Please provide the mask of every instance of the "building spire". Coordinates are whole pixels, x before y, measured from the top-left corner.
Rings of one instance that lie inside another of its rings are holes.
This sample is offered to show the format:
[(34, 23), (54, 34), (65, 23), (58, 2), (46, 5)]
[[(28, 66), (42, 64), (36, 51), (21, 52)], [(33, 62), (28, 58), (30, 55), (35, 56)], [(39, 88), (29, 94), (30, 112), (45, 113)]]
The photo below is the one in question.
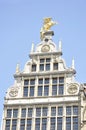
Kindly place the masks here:
[(62, 51), (62, 41), (60, 39), (59, 44), (59, 51)]
[(20, 65), (18, 63), (16, 66), (16, 73), (19, 73), (20, 71)]
[(34, 43), (32, 43), (31, 52), (34, 52)]
[(75, 69), (75, 63), (73, 62), (75, 62), (73, 57), (72, 62), (72, 68)]

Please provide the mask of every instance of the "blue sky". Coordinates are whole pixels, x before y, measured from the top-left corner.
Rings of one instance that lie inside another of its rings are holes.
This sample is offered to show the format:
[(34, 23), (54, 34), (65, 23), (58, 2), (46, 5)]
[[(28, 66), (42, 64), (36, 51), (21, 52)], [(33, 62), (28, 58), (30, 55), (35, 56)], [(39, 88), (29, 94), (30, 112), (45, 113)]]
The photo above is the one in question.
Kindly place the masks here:
[(81, 83), (86, 82), (86, 68), (85, 70), (86, 64), (86, 0), (52, 0), (54, 1), (46, 0), (13, 0), (0, 0), (0, 58), (1, 62), (0, 67), (0, 115), (0, 123), (1, 121), (2, 113), (5, 94), (8, 87), (12, 86), (14, 82), (13, 74), (15, 73), (16, 63), (20, 63), (21, 72), (26, 62), (29, 58), (28, 55), (30, 52), (32, 42), (34, 42), (36, 47), (36, 45), (40, 42), (40, 29), (43, 23), (43, 18), (46, 17), (52, 17), (53, 19), (54, 20), (59, 22), (59, 24), (52, 27), (52, 31), (53, 30), (55, 34), (53, 38), (53, 39), (57, 46), (58, 46), (58, 41), (62, 39), (62, 44), (63, 56), (64, 60), (65, 58), (66, 64), (69, 68), (71, 65), (72, 58), (74, 57), (75, 61), (75, 67), (77, 72), (76, 75), (76, 80)]

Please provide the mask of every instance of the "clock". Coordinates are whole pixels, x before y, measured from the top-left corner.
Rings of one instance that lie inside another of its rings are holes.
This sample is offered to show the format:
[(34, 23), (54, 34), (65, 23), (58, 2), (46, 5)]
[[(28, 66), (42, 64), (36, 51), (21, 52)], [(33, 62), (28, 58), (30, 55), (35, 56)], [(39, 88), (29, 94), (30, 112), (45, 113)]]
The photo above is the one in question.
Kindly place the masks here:
[(50, 46), (48, 45), (43, 45), (41, 49), (42, 52), (48, 52), (50, 50)]
[(78, 90), (78, 86), (75, 84), (70, 84), (67, 91), (68, 91), (69, 94), (75, 94)]

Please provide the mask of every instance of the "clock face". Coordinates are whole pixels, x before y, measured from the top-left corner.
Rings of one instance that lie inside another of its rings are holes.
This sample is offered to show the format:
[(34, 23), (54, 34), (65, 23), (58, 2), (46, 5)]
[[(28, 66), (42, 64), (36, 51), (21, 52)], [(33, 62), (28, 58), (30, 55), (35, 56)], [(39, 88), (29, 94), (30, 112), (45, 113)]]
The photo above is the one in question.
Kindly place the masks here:
[(50, 46), (48, 45), (44, 45), (43, 47), (42, 45), (41, 51), (44, 52), (48, 52), (50, 50)]
[(68, 93), (73, 94), (77, 92), (78, 90), (78, 86), (74, 84), (71, 84), (68, 88)]

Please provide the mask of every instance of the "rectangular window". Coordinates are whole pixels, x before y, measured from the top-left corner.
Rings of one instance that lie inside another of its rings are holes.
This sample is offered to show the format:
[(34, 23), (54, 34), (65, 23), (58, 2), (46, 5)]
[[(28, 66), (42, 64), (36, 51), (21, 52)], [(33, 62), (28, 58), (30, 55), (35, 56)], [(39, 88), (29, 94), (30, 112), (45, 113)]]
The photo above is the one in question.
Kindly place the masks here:
[(43, 84), (43, 79), (39, 79), (38, 84)]
[(35, 85), (35, 79), (31, 79), (30, 81), (30, 85)]
[(28, 108), (28, 117), (32, 117), (33, 108)]
[(52, 84), (57, 84), (57, 78), (53, 78), (52, 80)]
[(23, 108), (21, 111), (21, 117), (26, 117), (26, 108)]
[(66, 117), (66, 130), (71, 130), (71, 117)]
[(56, 107), (51, 107), (51, 116), (56, 116)]
[(53, 96), (57, 95), (57, 85), (53, 85), (52, 88), (52, 94)]
[(17, 119), (13, 119), (12, 122), (12, 130), (16, 130), (17, 126)]
[(78, 117), (73, 117), (73, 130), (78, 130)]
[(58, 115), (61, 116), (63, 115), (63, 107), (58, 107)]
[(28, 87), (29, 82), (28, 78), (27, 80), (24, 80), (24, 85), (27, 85)]
[(7, 122), (6, 123), (5, 130), (10, 130), (10, 121), (11, 123), (10, 119), (5, 121)]
[(24, 87), (23, 90), (23, 95), (24, 97), (28, 97), (28, 87)]
[(50, 58), (46, 58), (46, 62), (50, 62), (52, 60)]
[(57, 130), (62, 130), (62, 117), (57, 117)]
[(73, 106), (73, 115), (78, 115), (78, 106)]
[(56, 118), (54, 117), (50, 119), (51, 124), (50, 125), (50, 130), (55, 130), (56, 122)]
[(53, 66), (53, 70), (58, 70), (58, 63), (54, 63)]
[(47, 107), (43, 107), (42, 110), (42, 116), (47, 116), (48, 110), (48, 108)]
[(59, 85), (58, 92), (59, 95), (63, 95), (64, 91), (64, 85)]
[(40, 64), (40, 71), (44, 71), (44, 64)]
[(20, 126), (20, 130), (25, 130), (25, 119), (21, 119)]
[(13, 109), (13, 118), (17, 118), (18, 114), (18, 109)]
[(71, 106), (67, 106), (66, 109), (66, 115), (71, 115)]
[(59, 77), (59, 83), (62, 83), (63, 85), (64, 81), (64, 77)]
[(50, 64), (46, 64), (46, 71), (50, 70)]
[(32, 119), (27, 119), (27, 126), (26, 130), (31, 130), (32, 123)]
[(42, 96), (42, 94), (43, 86), (38, 86), (38, 96)]
[(36, 65), (32, 65), (32, 72), (36, 71)]
[(42, 118), (42, 130), (47, 130), (47, 118)]
[(44, 59), (40, 59), (40, 63), (44, 63)]
[(36, 108), (36, 116), (39, 117), (41, 116), (41, 108)]
[(12, 109), (7, 109), (7, 118), (11, 118), (12, 114)]
[(40, 130), (40, 118), (36, 118), (35, 121), (35, 130)]
[(49, 94), (49, 86), (47, 85), (45, 86), (44, 87), (44, 96), (48, 96)]
[(45, 78), (44, 84), (49, 84), (49, 78)]
[(34, 86), (30, 86), (30, 96), (34, 96)]

